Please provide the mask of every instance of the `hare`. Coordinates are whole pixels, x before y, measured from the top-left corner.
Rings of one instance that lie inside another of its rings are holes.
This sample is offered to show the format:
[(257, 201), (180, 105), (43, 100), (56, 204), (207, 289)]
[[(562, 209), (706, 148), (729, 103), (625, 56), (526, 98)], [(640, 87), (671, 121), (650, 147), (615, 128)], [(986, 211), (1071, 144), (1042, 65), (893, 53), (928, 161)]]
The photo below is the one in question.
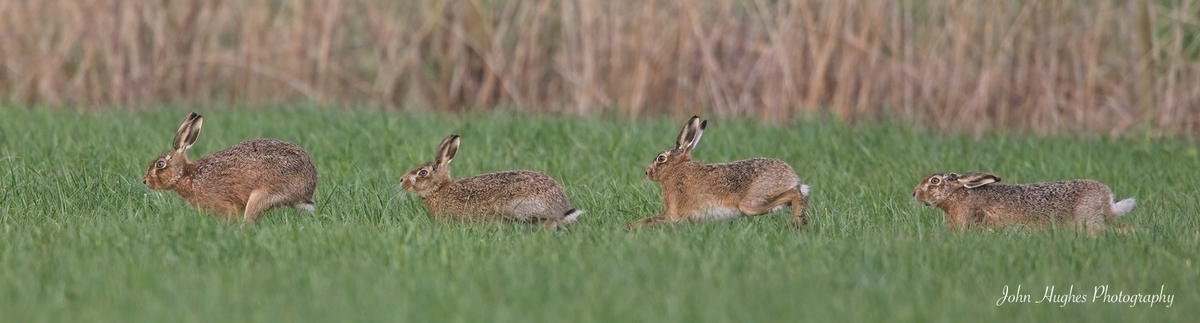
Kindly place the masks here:
[(726, 163), (704, 164), (693, 161), (690, 154), (699, 141), (708, 122), (694, 115), (684, 126), (676, 141), (676, 146), (657, 155), (645, 170), (648, 179), (661, 183), (664, 206), (663, 213), (641, 219), (628, 225), (627, 230), (645, 225), (686, 220), (697, 221), (712, 219), (728, 219), (761, 214), (781, 208), (783, 204), (790, 204), (792, 213), (790, 224), (794, 228), (799, 228), (807, 225), (806, 211), (810, 186), (803, 184), (791, 166), (781, 160), (770, 158), (755, 158)]
[(994, 227), (1010, 224), (1020, 224), (1073, 223), (1077, 229), (1087, 229), (1089, 233), (1104, 229), (1107, 223), (1128, 212), (1137, 204), (1131, 197), (1115, 203), (1110, 188), (1099, 181), (1087, 179), (1011, 185), (991, 184), (1000, 181), (1000, 177), (987, 172), (973, 172), (964, 174), (950, 173), (938, 173), (927, 176), (914, 188), (913, 195), (914, 199), (927, 205), (941, 208), (947, 215), (948, 227), (953, 229), (964, 228), (970, 224), (981, 224)]
[(416, 193), (430, 213), (436, 218), (462, 221), (499, 220), (512, 220), (529, 223), (540, 223), (551, 229), (570, 224), (576, 221), (583, 211), (572, 208), (563, 188), (557, 181), (542, 172), (529, 170), (513, 170), (494, 172), (453, 180), (448, 165), (456, 155), (460, 142), (460, 136), (452, 134), (443, 139), (438, 147), (434, 161), (424, 163), (413, 168), (400, 177), (401, 188)]
[(307, 153), (297, 145), (279, 140), (262, 138), (247, 140), (191, 162), (186, 158), (186, 150), (194, 144), (201, 129), (203, 117), (193, 111), (186, 117), (175, 134), (171, 150), (154, 159), (145, 174), (143, 183), (153, 189), (174, 191), (194, 206), (207, 210), (219, 212), (228, 219), (235, 219), (240, 214), (244, 220), (253, 222), (264, 212), (277, 206), (286, 205), (305, 211), (312, 211), (314, 207), (312, 199), (317, 182), (317, 173)]

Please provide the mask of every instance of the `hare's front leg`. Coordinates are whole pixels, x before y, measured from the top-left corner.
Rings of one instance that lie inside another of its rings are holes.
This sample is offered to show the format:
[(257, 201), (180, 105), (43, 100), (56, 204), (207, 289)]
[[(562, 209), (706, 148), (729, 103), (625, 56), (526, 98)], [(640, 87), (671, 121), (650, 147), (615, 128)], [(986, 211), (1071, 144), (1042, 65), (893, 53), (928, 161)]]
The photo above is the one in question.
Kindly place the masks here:
[(972, 210), (960, 207), (948, 207), (944, 208), (947, 218), (947, 225), (949, 230), (954, 231), (961, 231), (966, 230), (971, 223), (972, 215)]
[(644, 218), (629, 224), (624, 228), (627, 230), (633, 230), (641, 226), (646, 226), (670, 221), (664, 212), (656, 215)]

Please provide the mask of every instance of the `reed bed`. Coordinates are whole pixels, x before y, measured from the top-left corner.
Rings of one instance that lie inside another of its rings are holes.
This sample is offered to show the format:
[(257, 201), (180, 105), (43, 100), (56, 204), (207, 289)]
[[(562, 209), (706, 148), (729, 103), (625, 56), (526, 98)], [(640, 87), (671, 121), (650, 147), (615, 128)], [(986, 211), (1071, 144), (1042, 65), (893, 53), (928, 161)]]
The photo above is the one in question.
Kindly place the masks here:
[(19, 104), (79, 107), (89, 109), (152, 107), (164, 103), (257, 106), (309, 101), (341, 106), (373, 106), (454, 111), (506, 108), (563, 114), (619, 113), (625, 115), (705, 113), (783, 120), (824, 113), (847, 122), (900, 119), (940, 128), (976, 131), (1011, 129), (1048, 133), (1064, 131), (1115, 133), (1146, 129), (1155, 133), (1200, 134), (1200, 1), (1020, 1), (942, 0), (901, 1), (637, 0), (490, 1), (474, 0), (419, 1), (332, 0), (326, 1), (132, 1), (110, 0), (36, 1), (0, 0), (0, 97)]

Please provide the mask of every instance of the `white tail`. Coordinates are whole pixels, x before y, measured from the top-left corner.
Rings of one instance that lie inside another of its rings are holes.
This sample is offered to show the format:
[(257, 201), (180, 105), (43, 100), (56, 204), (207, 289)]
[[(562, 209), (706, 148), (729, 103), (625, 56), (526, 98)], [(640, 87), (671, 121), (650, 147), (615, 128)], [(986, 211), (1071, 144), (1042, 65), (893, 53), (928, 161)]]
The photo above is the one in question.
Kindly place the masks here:
[(586, 212), (575, 209), (570, 209), (567, 213), (565, 217), (559, 220), (557, 220), (557, 224), (561, 226), (562, 225), (567, 225), (575, 222), (579, 216)]
[(1136, 205), (1135, 199), (1131, 198), (1124, 199), (1116, 203), (1112, 203), (1110, 198), (1111, 207), (1114, 214), (1119, 217), (1127, 213), (1133, 209)]
[(301, 203), (293, 206), (296, 209), (300, 211), (308, 212), (312, 212), (315, 210), (315, 206), (313, 204), (309, 203)]

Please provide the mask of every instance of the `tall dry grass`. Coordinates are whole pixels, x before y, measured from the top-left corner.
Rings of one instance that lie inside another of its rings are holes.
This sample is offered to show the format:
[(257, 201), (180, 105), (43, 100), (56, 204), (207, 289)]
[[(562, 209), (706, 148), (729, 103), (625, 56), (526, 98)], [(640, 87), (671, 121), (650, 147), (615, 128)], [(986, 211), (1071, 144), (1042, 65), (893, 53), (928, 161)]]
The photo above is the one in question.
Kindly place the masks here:
[(1146, 124), (1166, 133), (1200, 134), (1200, 0), (1140, 1), (1007, 1), (967, 0), (871, 1), (670, 0), (390, 1), (354, 0), (302, 1), (136, 1), (108, 0), (38, 1), (0, 0), (0, 96), (22, 103), (95, 107), (138, 107), (167, 102), (265, 104), (312, 100), (323, 103), (362, 104), (454, 110), (508, 107), (575, 114), (615, 109), (630, 115), (704, 112), (776, 119), (821, 111), (852, 122), (886, 117), (916, 120), (939, 127), (970, 129), (1012, 128), (1045, 132), (1067, 129), (1115, 133)]

